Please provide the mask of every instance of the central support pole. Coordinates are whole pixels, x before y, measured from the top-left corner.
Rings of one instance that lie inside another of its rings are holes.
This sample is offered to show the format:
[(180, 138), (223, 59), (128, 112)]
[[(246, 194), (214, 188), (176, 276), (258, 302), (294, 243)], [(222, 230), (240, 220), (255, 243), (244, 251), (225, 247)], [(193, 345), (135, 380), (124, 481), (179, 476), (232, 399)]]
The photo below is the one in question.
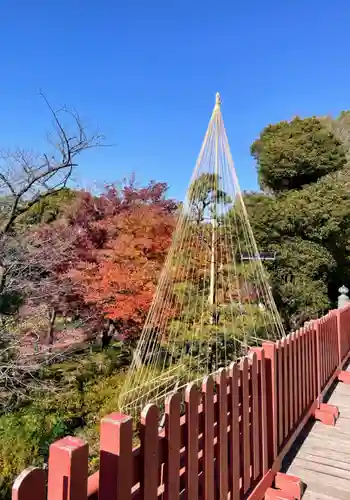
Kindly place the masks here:
[(219, 162), (219, 117), (221, 101), (219, 93), (216, 93), (216, 102), (214, 110), (215, 140), (215, 154), (214, 177), (214, 203), (211, 221), (212, 227), (211, 250), (210, 282), (209, 303), (212, 309), (211, 316), (211, 324), (215, 323), (217, 313), (216, 308), (216, 261), (216, 241), (217, 219), (217, 209), (216, 205), (217, 203)]

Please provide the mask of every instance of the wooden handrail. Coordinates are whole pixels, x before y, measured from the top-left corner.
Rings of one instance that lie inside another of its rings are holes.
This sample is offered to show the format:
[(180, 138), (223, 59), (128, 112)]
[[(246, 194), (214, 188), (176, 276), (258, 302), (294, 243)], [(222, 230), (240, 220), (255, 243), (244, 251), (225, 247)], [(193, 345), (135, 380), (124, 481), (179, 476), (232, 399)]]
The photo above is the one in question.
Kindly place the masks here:
[(102, 419), (100, 434), (100, 470), (88, 477), (88, 445), (80, 439), (67, 437), (51, 445), (48, 472), (48, 493), (44, 471), (36, 468), (26, 469), (17, 479), (13, 487), (13, 500), (27, 500), (32, 497), (41, 500), (110, 500), (157, 500), (163, 493), (167, 500), (198, 499), (213, 500), (217, 490), (220, 497), (236, 500), (243, 498), (255, 499), (262, 498), (279, 470), (283, 458), (310, 417), (322, 412), (324, 395), (350, 357), (350, 305), (340, 310), (331, 311), (324, 317), (311, 322), (305, 327), (277, 342), (265, 342), (262, 347), (252, 349), (248, 356), (204, 380), (201, 388), (190, 384), (185, 391), (185, 414), (180, 415), (180, 402), (178, 394), (171, 395), (166, 404), (165, 428), (158, 431), (158, 408), (149, 404), (142, 413), (140, 424), (140, 446), (132, 449), (132, 418), (115, 412)]

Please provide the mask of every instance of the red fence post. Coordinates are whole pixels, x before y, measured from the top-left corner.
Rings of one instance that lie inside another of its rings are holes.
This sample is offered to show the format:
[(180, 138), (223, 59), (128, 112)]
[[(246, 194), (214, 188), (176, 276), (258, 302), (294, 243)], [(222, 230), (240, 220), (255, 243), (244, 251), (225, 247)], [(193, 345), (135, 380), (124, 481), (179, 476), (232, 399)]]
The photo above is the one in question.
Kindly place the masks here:
[(164, 500), (178, 500), (180, 495), (180, 461), (181, 439), (180, 417), (181, 403), (181, 396), (179, 393), (175, 393), (167, 398), (165, 405), (165, 434), (167, 445), (167, 458), (164, 470)]
[(343, 366), (347, 359), (350, 354), (350, 328), (346, 326), (350, 324), (350, 306), (348, 305), (340, 309), (337, 310), (337, 323), (338, 333), (340, 348), (340, 359), (339, 368), (340, 372), (338, 376), (338, 380), (343, 383), (350, 384), (350, 372), (342, 370)]
[(250, 368), (251, 390), (251, 420), (252, 452), (253, 456), (252, 469), (252, 476), (255, 481), (259, 477), (261, 468), (261, 455), (260, 451), (261, 441), (260, 422), (261, 412), (259, 416), (261, 409), (259, 402), (259, 389), (258, 366), (258, 358), (256, 352), (251, 352), (250, 358), (251, 362)]
[(343, 347), (344, 343), (343, 340), (341, 318), (341, 310), (337, 308), (336, 312), (337, 324), (337, 331), (338, 347), (338, 351), (339, 367), (341, 367), (343, 355)]
[(251, 437), (250, 414), (250, 402), (249, 379), (249, 366), (247, 357), (244, 357), (240, 363), (241, 402), (242, 414), (241, 412), (242, 432), (243, 470), (242, 475), (243, 493), (245, 494), (251, 486)]
[(141, 452), (142, 462), (141, 467), (140, 490), (140, 499), (156, 500), (158, 496), (159, 470), (159, 435), (158, 431), (159, 425), (159, 408), (154, 404), (148, 404), (143, 410), (141, 414), (141, 424), (140, 428)]
[(266, 375), (265, 356), (265, 352), (263, 348), (253, 348), (252, 351), (256, 353), (259, 363), (260, 391), (260, 398), (261, 430), (261, 441), (262, 463), (262, 474), (264, 475), (268, 470), (268, 421), (267, 423), (268, 416), (267, 412), (266, 387)]
[(276, 354), (276, 344), (271, 342), (263, 342), (262, 346), (265, 353), (265, 364), (266, 386), (267, 408), (267, 420), (268, 442), (268, 454), (269, 466), (271, 466), (276, 458), (278, 453), (277, 436), (277, 377)]
[(316, 387), (317, 401), (318, 409), (320, 406), (321, 401), (322, 403), (321, 390), (321, 352), (320, 331), (320, 327), (319, 322), (320, 321), (316, 320), (311, 323), (315, 330), (316, 340), (316, 372), (317, 376)]
[(204, 427), (203, 436), (204, 434), (203, 459), (204, 483), (204, 489), (203, 500), (213, 500), (215, 492), (214, 479), (214, 403), (214, 383), (211, 376), (207, 376), (204, 380), (202, 385), (203, 403)]
[(228, 492), (228, 436), (227, 432), (228, 420), (227, 416), (228, 411), (227, 382), (226, 370), (223, 368), (218, 371), (216, 378), (217, 388), (218, 414), (218, 441), (217, 464), (217, 474), (219, 478), (219, 494), (218, 496), (219, 500), (227, 500)]
[(44, 470), (39, 468), (30, 467), (24, 470), (16, 479), (13, 486), (12, 491), (12, 500), (31, 500), (35, 497), (35, 500), (46, 500), (46, 475)]
[(193, 382), (187, 385), (185, 392), (186, 414), (187, 430), (186, 463), (186, 476), (187, 498), (192, 500), (198, 500), (199, 495), (198, 480), (199, 469), (198, 464), (198, 454), (199, 448), (198, 444), (199, 428), (198, 408), (200, 403), (200, 394)]
[(127, 500), (131, 498), (132, 478), (133, 471), (132, 466), (132, 418), (118, 413), (112, 413), (102, 419), (100, 431), (100, 463), (99, 486), (99, 500)]
[(240, 463), (241, 449), (240, 436), (239, 413), (239, 368), (236, 362), (230, 364), (229, 372), (230, 376), (231, 398), (230, 404), (231, 412), (231, 436), (230, 449), (231, 461), (230, 459), (231, 467), (231, 500), (240, 500)]
[(71, 437), (66, 437), (54, 443), (50, 446), (48, 472), (48, 498), (51, 500), (86, 500), (87, 496), (88, 468), (88, 446), (82, 439)]

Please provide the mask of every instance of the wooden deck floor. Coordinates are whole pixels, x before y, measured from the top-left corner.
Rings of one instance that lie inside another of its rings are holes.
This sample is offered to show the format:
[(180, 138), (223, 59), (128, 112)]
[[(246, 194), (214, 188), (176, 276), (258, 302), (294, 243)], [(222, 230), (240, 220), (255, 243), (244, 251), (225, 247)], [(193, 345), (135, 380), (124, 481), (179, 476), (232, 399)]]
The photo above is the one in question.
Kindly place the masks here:
[(340, 412), (340, 416), (335, 427), (327, 426), (319, 422), (311, 423), (304, 431), (285, 460), (283, 469), (290, 474), (297, 476), (307, 485), (303, 497), (306, 500), (350, 500), (350, 385), (338, 383), (332, 392), (327, 402), (337, 406)]

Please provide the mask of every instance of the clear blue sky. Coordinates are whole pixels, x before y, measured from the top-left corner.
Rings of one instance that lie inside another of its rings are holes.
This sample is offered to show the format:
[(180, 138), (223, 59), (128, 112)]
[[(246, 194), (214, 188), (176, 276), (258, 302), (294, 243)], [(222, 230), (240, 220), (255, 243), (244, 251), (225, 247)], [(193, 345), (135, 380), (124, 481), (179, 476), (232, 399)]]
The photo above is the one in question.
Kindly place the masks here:
[(256, 188), (255, 164), (250, 157), (249, 146), (266, 124), (299, 115), (333, 114), (350, 107), (350, 0), (302, 0), (224, 0), (215, 2), (204, 0), (52, 0), (2, 0), (0, 5), (1, 83), (0, 147), (12, 148), (18, 146), (40, 149), (51, 122), (44, 104), (37, 95), (41, 87), (54, 106), (62, 104), (76, 108), (91, 127), (98, 126), (114, 146), (87, 154), (81, 160), (77, 177), (82, 185), (118, 180), (134, 171), (141, 182), (153, 179), (169, 182), (172, 195), (182, 198), (193, 168), (213, 105), (216, 90), (222, 94), (224, 119), (242, 188)]

